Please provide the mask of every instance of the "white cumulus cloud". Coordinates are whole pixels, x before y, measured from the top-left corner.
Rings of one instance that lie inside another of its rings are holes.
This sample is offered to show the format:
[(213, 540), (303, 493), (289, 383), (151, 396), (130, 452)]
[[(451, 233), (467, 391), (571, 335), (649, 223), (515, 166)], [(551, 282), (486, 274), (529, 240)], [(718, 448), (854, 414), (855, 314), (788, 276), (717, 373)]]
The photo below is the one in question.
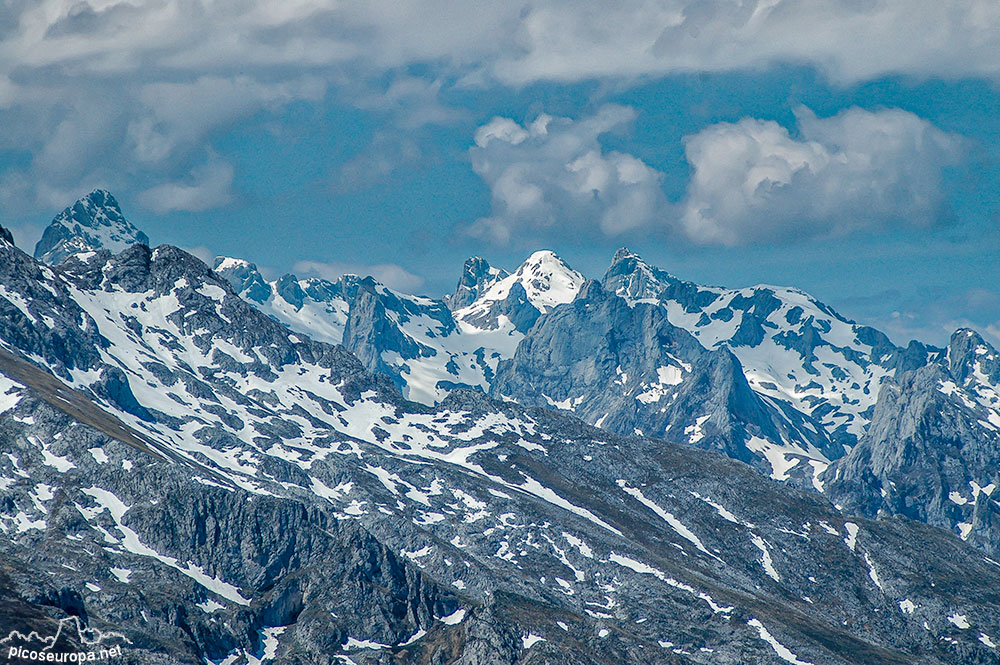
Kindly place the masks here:
[(704, 244), (740, 245), (750, 242), (798, 239), (803, 237), (842, 235), (859, 229), (886, 225), (929, 226), (940, 220), (945, 203), (942, 171), (959, 160), (963, 141), (909, 112), (893, 109), (872, 112), (852, 107), (830, 118), (819, 118), (805, 108), (798, 111), (798, 135), (794, 136), (776, 122), (751, 119), (713, 125), (686, 139), (685, 153), (693, 172), (680, 213), (679, 230), (692, 241)]
[(473, 168), (491, 189), (492, 215), (478, 220), (467, 230), (472, 234), (505, 244), (515, 235), (584, 233), (597, 229), (610, 236), (652, 223), (663, 211), (667, 202), (660, 186), (661, 174), (634, 156), (617, 151), (604, 149), (599, 141), (600, 135), (628, 127), (636, 113), (628, 107), (607, 105), (591, 116), (577, 120), (540, 115), (534, 121), (523, 126), (508, 118), (497, 117), (476, 131), (474, 147), (469, 150)]
[(794, 132), (773, 121), (746, 118), (734, 123), (718, 123), (685, 138), (685, 155), (693, 173), (680, 202), (668, 202), (661, 188), (662, 173), (633, 155), (601, 147), (600, 135), (627, 127), (634, 117), (633, 109), (608, 104), (593, 115), (577, 120), (542, 115), (526, 125), (501, 116), (478, 128), (470, 155), (473, 168), (491, 190), (492, 213), (469, 226), (468, 233), (503, 244), (516, 237), (530, 243), (545, 235), (570, 237), (596, 233), (611, 237), (628, 231), (663, 232), (696, 244), (732, 246), (838, 236), (866, 229), (894, 226), (930, 227), (947, 218), (946, 170), (961, 161), (964, 139), (944, 132), (912, 113), (897, 109), (870, 111), (852, 107), (832, 117), (820, 118), (804, 107), (797, 110), (797, 125)]

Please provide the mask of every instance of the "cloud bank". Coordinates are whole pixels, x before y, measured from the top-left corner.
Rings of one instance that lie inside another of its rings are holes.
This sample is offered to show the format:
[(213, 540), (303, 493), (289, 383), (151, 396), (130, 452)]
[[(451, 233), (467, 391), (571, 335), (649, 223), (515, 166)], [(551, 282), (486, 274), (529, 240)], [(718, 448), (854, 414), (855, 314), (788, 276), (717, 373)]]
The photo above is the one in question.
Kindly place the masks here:
[(280, 67), (319, 68), (349, 63), (378, 71), (422, 62), (485, 75), (509, 83), (657, 74), (681, 71), (718, 71), (759, 67), (779, 62), (812, 63), (839, 80), (858, 81), (890, 73), (954, 76), (995, 76), (1000, 69), (1000, 8), (991, 0), (629, 0), (612, 4), (589, 1), (545, 0), (529, 4), (489, 0), (473, 4), (439, 0), (373, 0), (363, 3), (343, 3), (332, 0), (219, 0), (209, 3), (190, 0), (11, 0), (0, 17), (0, 28), (6, 37), (1, 50), (6, 75), (17, 69), (55, 67), (81, 74), (150, 70), (185, 72), (227, 69), (249, 70)]
[(631, 108), (607, 105), (595, 115), (574, 120), (543, 115), (523, 126), (508, 118), (495, 118), (478, 129), (470, 155), (474, 169), (491, 189), (492, 214), (469, 227), (468, 232), (504, 244), (514, 236), (602, 234), (609, 237), (633, 230), (666, 232), (695, 244), (735, 246), (756, 242), (784, 242), (818, 236), (833, 236), (890, 225), (927, 228), (946, 216), (945, 170), (960, 162), (963, 140), (906, 111), (895, 109), (872, 111), (850, 108), (830, 118), (819, 118), (806, 108), (799, 109), (795, 136), (776, 122), (747, 118), (735, 123), (718, 123), (685, 138), (685, 155), (693, 173), (684, 198), (676, 203), (668, 203), (660, 186), (662, 173), (632, 155), (601, 148), (600, 135), (626, 127), (636, 115)]
[(160, 214), (176, 211), (198, 212), (222, 206), (232, 200), (233, 196), (231, 188), (234, 176), (234, 169), (228, 164), (217, 157), (213, 156), (205, 164), (195, 167), (185, 179), (158, 185), (139, 194), (139, 201), (153, 212)]
[(535, 82), (610, 79), (618, 83), (676, 73), (761, 69), (781, 62), (814, 66), (837, 82), (848, 83), (890, 75), (997, 78), (1000, 73), (1000, 6), (993, 0), (631, 0), (618, 3), (542, 0), (528, 4), (494, 0), (472, 3), (437, 0), (374, 0), (356, 4), (325, 0), (72, 0), (9, 0), (0, 9), (0, 148), (30, 155), (0, 174), (0, 203), (10, 212), (63, 205), (93, 185), (149, 188), (181, 181), (210, 158), (212, 135), (260, 112), (278, 113), (294, 102), (319, 103), (334, 89), (351, 89), (348, 97), (367, 110), (380, 109), (399, 118), (400, 126), (455, 122), (459, 115), (438, 100), (444, 86), (521, 86)]

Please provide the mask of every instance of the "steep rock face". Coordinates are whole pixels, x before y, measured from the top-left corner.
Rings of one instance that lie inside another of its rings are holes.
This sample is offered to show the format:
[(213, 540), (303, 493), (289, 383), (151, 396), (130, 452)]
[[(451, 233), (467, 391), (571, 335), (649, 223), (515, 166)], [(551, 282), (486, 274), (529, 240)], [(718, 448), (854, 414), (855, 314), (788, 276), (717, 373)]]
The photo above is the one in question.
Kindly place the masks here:
[(348, 320), (345, 327), (343, 344), (356, 355), (367, 368), (396, 377), (401, 389), (406, 387), (399, 375), (398, 366), (390, 364), (385, 358), (416, 359), (437, 355), (437, 350), (406, 334), (403, 329), (413, 316), (422, 316), (432, 320), (433, 332), (445, 337), (454, 331), (455, 327), (449, 311), (443, 304), (435, 303), (437, 307), (410, 308), (411, 300), (401, 300), (369, 278), (361, 281), (357, 293), (351, 303)]
[(116, 254), (134, 243), (149, 244), (149, 239), (143, 232), (137, 229), (123, 216), (117, 200), (107, 190), (99, 189), (92, 192), (58, 214), (43, 233), (34, 250), (35, 258), (51, 265), (56, 265), (72, 254), (106, 249)]
[[(690, 333), (671, 324), (664, 309), (648, 302), (629, 305), (623, 298), (603, 289), (599, 282), (589, 281), (573, 302), (542, 316), (518, 347), (513, 359), (501, 363), (492, 387), (493, 393), (529, 405), (560, 408), (598, 426), (624, 434), (637, 434), (679, 441), (701, 448), (715, 449), (782, 477), (803, 458), (823, 459), (822, 454), (838, 451), (813, 430), (802, 427), (806, 421), (799, 413), (797, 423), (758, 396), (746, 382), (739, 361), (725, 348), (707, 351)], [(766, 453), (772, 448), (786, 448), (792, 456), (781, 471), (772, 468)]]
[(999, 353), (972, 331), (960, 330), (953, 334), (946, 360), (900, 374), (883, 388), (868, 431), (854, 451), (831, 467), (824, 476), (828, 495), (847, 509), (869, 515), (898, 514), (946, 528), (993, 553), (1000, 549), (1000, 513), (991, 495), (1000, 482), (997, 460), (1000, 449), (1000, 401), (998, 363)]
[[(988, 393), (992, 387), (1000, 385), (1000, 354), (977, 333), (969, 329), (959, 329), (952, 335), (946, 357), (949, 372), (957, 384), (971, 389), (975, 391)], [(993, 404), (989, 394), (983, 395), (988, 404)]]
[(417, 296), (405, 296), (383, 286), (371, 278), (365, 278), (360, 283), (350, 303), (343, 338), (343, 345), (358, 356), (367, 368), (391, 376), (406, 398), (426, 404), (437, 404), (454, 388), (476, 388), (485, 390), (500, 358), (499, 350), (507, 340), (506, 332), (485, 333), (460, 327), (443, 301)]
[(656, 303), (667, 310), (670, 322), (689, 331), (709, 350), (727, 345), (740, 360), (752, 389), (770, 399), (783, 403), (821, 423), (825, 436), (845, 446), (853, 446), (866, 428), (882, 382), (898, 370), (923, 366), (942, 351), (913, 342), (906, 350), (895, 346), (883, 333), (845, 319), (824, 304), (795, 289), (762, 285), (738, 290), (702, 286), (682, 280), (648, 264), (626, 248), (618, 251), (604, 278), (604, 287), (617, 293), (631, 303), (642, 302)]
[[(645, 389), (650, 394), (642, 399), (631, 398), (641, 403), (658, 403), (662, 395), (653, 393), (653, 386), (660, 386), (665, 395), (691, 370), (691, 362), (701, 359), (705, 351), (690, 334), (671, 325), (661, 311), (651, 307), (630, 308), (623, 300), (603, 290), (598, 282), (588, 281), (572, 303), (551, 312), (522, 342), (512, 359), (502, 362), (492, 388), (494, 393), (534, 406), (557, 406), (575, 412), (586, 420), (601, 420), (613, 429), (627, 420), (611, 413), (628, 385), (635, 394)], [(624, 389), (610, 390), (616, 384)]]
[(498, 281), (509, 277), (509, 273), (501, 269), (492, 266), (482, 257), (472, 257), (467, 259), (463, 267), (463, 271), (455, 290), (451, 295), (446, 297), (445, 301), (452, 310), (458, 310), (470, 305), (482, 296), (488, 288)]
[(12, 346), (43, 361), (56, 374), (65, 378), (74, 370), (88, 370), (97, 366), (100, 358), (100, 350), (108, 345), (108, 341), (101, 336), (91, 317), (74, 301), (68, 284), (57, 276), (54, 270), (30, 258), (11, 243), (0, 242), (0, 336)]

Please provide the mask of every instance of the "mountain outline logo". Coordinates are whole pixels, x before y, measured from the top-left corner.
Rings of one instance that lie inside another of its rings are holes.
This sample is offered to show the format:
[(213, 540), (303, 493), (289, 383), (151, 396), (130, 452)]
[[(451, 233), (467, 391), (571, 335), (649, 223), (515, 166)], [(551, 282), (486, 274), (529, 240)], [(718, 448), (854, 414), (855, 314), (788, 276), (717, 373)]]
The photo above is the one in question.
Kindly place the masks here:
[[(15, 658), (51, 662), (95, 660), (121, 655), (123, 643), (130, 646), (132, 642), (123, 633), (116, 631), (102, 631), (96, 628), (84, 627), (77, 616), (71, 616), (59, 620), (57, 629), (54, 635), (44, 636), (34, 629), (26, 634), (16, 629), (9, 632), (6, 637), (0, 639), (0, 645), (8, 648), (7, 655), (8, 661)], [(87, 647), (98, 647), (113, 639), (122, 641), (110, 648), (101, 648), (99, 652), (93, 651), (85, 651), (60, 653), (53, 651), (61, 638), (75, 628), (77, 642)], [(32, 648), (37, 642), (38, 648)]]

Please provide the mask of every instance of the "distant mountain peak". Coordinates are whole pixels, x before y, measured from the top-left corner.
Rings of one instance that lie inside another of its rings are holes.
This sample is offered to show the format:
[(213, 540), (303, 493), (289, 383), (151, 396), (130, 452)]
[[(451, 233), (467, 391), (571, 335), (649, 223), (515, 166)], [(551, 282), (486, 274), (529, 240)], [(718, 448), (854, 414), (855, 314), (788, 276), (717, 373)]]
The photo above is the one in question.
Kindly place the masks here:
[(271, 296), (271, 288), (265, 281), (254, 263), (241, 259), (229, 257), (217, 257), (214, 264), (213, 269), (217, 274), (228, 282), (238, 294), (254, 302), (263, 303)]
[(669, 281), (680, 281), (668, 273), (652, 266), (636, 253), (622, 246), (614, 255), (611, 263), (603, 279), (604, 287), (631, 301), (656, 298)]
[(976, 331), (966, 328), (960, 328), (953, 333), (947, 351), (947, 360), (950, 372), (959, 382), (964, 383), (973, 379), (985, 384), (993, 386), (1000, 384), (1000, 354)]
[(623, 246), (616, 251), (612, 259), (612, 265), (626, 259), (631, 258), (642, 259), (639, 255), (628, 248)]
[(104, 249), (117, 253), (136, 243), (148, 245), (149, 240), (145, 233), (139, 230), (124, 217), (117, 199), (105, 189), (95, 189), (58, 214), (45, 230), (34, 251), (35, 258), (49, 264), (57, 264), (70, 255), (82, 252)]
[(99, 208), (111, 208), (120, 211), (120, 206), (117, 200), (108, 190), (101, 188), (97, 188), (77, 201), (79, 203)]
[(568, 265), (563, 260), (555, 251), (547, 249), (541, 249), (533, 252), (523, 263), (521, 267), (528, 265), (543, 265), (547, 263), (554, 263), (568, 269)]
[(454, 292), (445, 299), (450, 308), (454, 310), (470, 305), (490, 287), (495, 282), (508, 276), (507, 271), (491, 266), (486, 259), (477, 256), (466, 259), (462, 274)]
[(557, 305), (572, 301), (586, 280), (582, 274), (573, 269), (554, 252), (550, 250), (540, 250), (533, 253), (511, 276), (524, 287), (529, 301), (543, 312)]
[(547, 312), (558, 305), (570, 302), (574, 299), (586, 280), (582, 274), (574, 270), (552, 250), (539, 250), (530, 255), (513, 273), (495, 279), (469, 304), (461, 308), (455, 308), (457, 318), (474, 327), (485, 330), (495, 330), (505, 327), (501, 317), (513, 323), (517, 330), (524, 332), (540, 314)]

